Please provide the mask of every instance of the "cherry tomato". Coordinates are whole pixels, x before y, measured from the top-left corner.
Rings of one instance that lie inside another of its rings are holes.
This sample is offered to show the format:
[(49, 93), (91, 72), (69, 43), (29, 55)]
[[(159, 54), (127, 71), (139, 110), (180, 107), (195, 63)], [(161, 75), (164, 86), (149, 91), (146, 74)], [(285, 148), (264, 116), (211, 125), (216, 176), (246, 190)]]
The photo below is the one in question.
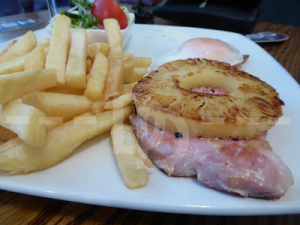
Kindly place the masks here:
[(103, 20), (107, 18), (115, 18), (119, 23), (121, 29), (125, 29), (128, 25), (128, 20), (126, 15), (124, 12), (117, 3), (113, 0), (95, 0), (91, 10), (91, 12), (94, 16), (100, 20), (102, 25), (103, 25)]

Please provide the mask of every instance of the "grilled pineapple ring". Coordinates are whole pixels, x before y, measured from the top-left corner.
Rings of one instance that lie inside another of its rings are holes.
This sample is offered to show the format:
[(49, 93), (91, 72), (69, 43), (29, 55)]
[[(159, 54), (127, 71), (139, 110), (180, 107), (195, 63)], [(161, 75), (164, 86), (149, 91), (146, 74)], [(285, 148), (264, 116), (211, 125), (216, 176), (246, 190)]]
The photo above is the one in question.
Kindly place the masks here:
[[(172, 132), (180, 132), (185, 135), (206, 138), (221, 138), (248, 139), (257, 137), (265, 133), (270, 127), (274, 125), (283, 112), (281, 106), (283, 104), (274, 88), (256, 77), (232, 67), (228, 64), (216, 61), (203, 59), (189, 59), (187, 60), (179, 60), (164, 64), (139, 81), (133, 90), (134, 102), (137, 114), (158, 128)], [(189, 90), (198, 87), (207, 87), (219, 87), (226, 91), (227, 94), (217, 95), (193, 92)]]

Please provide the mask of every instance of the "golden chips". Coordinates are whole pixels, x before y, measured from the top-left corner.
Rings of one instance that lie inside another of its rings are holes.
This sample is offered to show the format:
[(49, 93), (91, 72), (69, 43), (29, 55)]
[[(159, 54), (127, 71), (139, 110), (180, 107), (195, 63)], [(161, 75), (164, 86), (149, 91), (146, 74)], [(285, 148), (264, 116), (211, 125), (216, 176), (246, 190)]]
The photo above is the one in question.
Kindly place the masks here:
[[(121, 174), (127, 187), (131, 189), (141, 187), (147, 183), (149, 176), (145, 166), (152, 167), (151, 162), (138, 146), (131, 127), (123, 124), (133, 112), (132, 97), (132, 89), (138, 78), (145, 74), (137, 76), (135, 70), (141, 70), (149, 64), (149, 58), (136, 57), (128, 53), (123, 56), (123, 49), (119, 26), (116, 20), (112, 19), (105, 20), (105, 27), (108, 34), (109, 44), (99, 42), (87, 45), (86, 31), (82, 29), (73, 29), (70, 37), (70, 18), (59, 15), (55, 20), (52, 38), (44, 38), (37, 42), (33, 32), (29, 32), (18, 41), (14, 42), (0, 54), (0, 140), (7, 141), (0, 148), (0, 169), (8, 174), (22, 174), (37, 171), (51, 167), (70, 156), (76, 147), (86, 140), (110, 130), (114, 124), (119, 124), (112, 130), (114, 150)], [(123, 155), (117, 140), (122, 136), (116, 137), (114, 133), (124, 133), (123, 146), (125, 138), (129, 138), (134, 144), (133, 148), (129, 147), (133, 154)], [(123, 86), (124, 74), (132, 83)], [(130, 160), (138, 162), (136, 169), (129, 164)], [(131, 172), (126, 171), (129, 167)]]

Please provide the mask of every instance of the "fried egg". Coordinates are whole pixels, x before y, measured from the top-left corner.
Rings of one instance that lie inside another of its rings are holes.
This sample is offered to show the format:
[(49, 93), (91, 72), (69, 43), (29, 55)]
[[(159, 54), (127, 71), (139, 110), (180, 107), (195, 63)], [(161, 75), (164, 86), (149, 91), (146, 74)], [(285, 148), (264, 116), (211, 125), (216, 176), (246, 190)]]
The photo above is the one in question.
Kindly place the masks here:
[(190, 58), (202, 58), (224, 62), (228, 63), (232, 66), (236, 65), (243, 62), (243, 56), (239, 52), (239, 51), (232, 46), (218, 39), (204, 38), (195, 38), (187, 41), (182, 44), (179, 48), (172, 51), (163, 56), (156, 61), (153, 66), (157, 67), (166, 63), (180, 59), (183, 60)]

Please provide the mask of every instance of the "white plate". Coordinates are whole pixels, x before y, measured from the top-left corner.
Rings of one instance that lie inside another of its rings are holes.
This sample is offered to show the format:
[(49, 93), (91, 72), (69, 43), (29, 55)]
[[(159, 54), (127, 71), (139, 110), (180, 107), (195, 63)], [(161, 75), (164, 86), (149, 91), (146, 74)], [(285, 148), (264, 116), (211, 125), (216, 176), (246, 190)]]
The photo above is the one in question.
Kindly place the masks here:
[[(291, 170), (296, 183), (291, 187), (284, 197), (278, 200), (265, 200), (239, 197), (224, 193), (208, 188), (193, 178), (177, 178), (169, 177), (158, 169), (149, 170), (150, 180), (145, 187), (135, 190), (129, 190), (124, 186), (111, 150), (109, 134), (105, 134), (88, 141), (79, 147), (73, 155), (63, 162), (49, 169), (26, 175), (8, 176), (0, 175), (0, 188), (4, 190), (51, 198), (98, 205), (143, 210), (178, 213), (214, 215), (262, 215), (296, 213), (300, 213), (300, 153), (299, 149), (300, 145), (299, 131), (300, 123), (300, 89), (298, 84), (287, 72), (283, 67), (258, 45), (241, 35), (227, 32), (204, 29), (149, 25), (134, 25), (132, 34), (125, 47), (125, 51), (130, 52), (137, 56), (149, 56), (154, 59), (177, 47), (178, 43), (166, 39), (162, 36), (157, 36), (151, 39), (144, 38), (149, 31), (158, 29), (181, 32), (192, 37), (203, 37), (218, 38), (233, 45), (243, 54), (249, 54), (250, 58), (244, 66), (244, 70), (253, 74), (272, 85), (280, 94), (280, 98), (285, 102), (284, 115), (277, 125), (269, 131), (267, 138), (275, 151), (283, 160)], [(48, 35), (47, 30), (40, 30), (36, 32), (38, 40)]]

